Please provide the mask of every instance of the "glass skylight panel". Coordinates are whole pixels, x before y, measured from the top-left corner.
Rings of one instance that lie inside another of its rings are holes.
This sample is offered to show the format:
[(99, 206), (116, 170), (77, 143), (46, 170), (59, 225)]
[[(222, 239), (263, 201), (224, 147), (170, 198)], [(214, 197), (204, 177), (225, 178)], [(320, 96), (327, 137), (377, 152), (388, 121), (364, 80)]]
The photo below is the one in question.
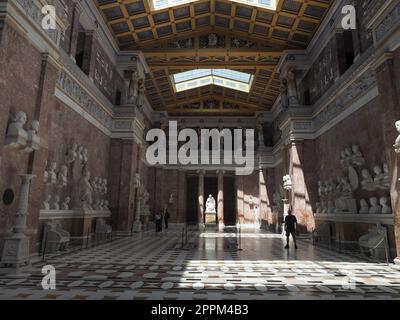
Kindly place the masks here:
[[(199, 1), (197, 0), (149, 0), (150, 3), (153, 10), (158, 10), (167, 8), (184, 4)], [(276, 2), (279, 0), (231, 0), (232, 2), (236, 2), (245, 4), (255, 6), (272, 10), (276, 11)]]
[(249, 93), (253, 79), (253, 75), (229, 69), (197, 69), (172, 75), (171, 79), (174, 85), (175, 92), (179, 92), (212, 84)]

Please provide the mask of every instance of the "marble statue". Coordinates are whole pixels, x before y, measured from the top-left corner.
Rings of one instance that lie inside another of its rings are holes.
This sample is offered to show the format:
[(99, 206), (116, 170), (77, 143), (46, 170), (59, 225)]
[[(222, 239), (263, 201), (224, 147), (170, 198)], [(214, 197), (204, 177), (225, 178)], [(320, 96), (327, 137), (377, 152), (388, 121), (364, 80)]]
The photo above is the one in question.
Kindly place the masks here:
[(60, 197), (59, 195), (55, 195), (54, 199), (52, 203), (51, 208), (53, 210), (60, 210)]
[(71, 200), (71, 198), (70, 197), (66, 197), (62, 203), (61, 204), (61, 210), (69, 210), (69, 204)]
[(131, 105), (135, 105), (136, 104), (139, 92), (139, 84), (140, 78), (139, 74), (137, 70), (135, 70), (132, 74), (132, 76), (129, 83), (128, 94), (127, 103)]
[(382, 189), (386, 189), (384, 185), (385, 175), (383, 172), (381, 167), (379, 166), (375, 166), (373, 170), (374, 172), (374, 184), (375, 184), (377, 188)]
[(360, 201), (360, 205), (359, 214), (368, 214), (369, 212), (369, 207), (367, 201), (365, 199), (361, 199)]
[(391, 183), (390, 179), (389, 168), (387, 163), (384, 163), (383, 166), (383, 175), (382, 184), (382, 188), (386, 189), (390, 189), (390, 183)]
[(208, 213), (216, 213), (216, 204), (214, 199), (212, 195), (210, 194), (206, 202), (206, 208), (205, 212)]
[(82, 178), (80, 180), (79, 185), (79, 189), (80, 199), (82, 206), (83, 209), (91, 210), (93, 189), (90, 183), (90, 173), (88, 170), (84, 170)]
[(144, 83), (142, 83), (139, 88), (138, 92), (138, 96), (136, 104), (137, 107), (140, 108), (144, 105), (145, 99), (145, 87)]
[(56, 184), (57, 182), (57, 176), (56, 172), (57, 164), (56, 162), (52, 162), (50, 166), (48, 172), (47, 170), (48, 178), (48, 183), (52, 184)]
[(73, 144), (67, 151), (67, 163), (73, 163), (78, 157), (78, 150), (77, 152), (78, 147), (77, 144)]
[(101, 210), (101, 200), (99, 199), (95, 201), (92, 207), (94, 210)]
[(92, 177), (90, 180), (90, 184), (92, 188), (93, 192), (97, 193), (98, 191), (98, 179), (100, 178), (96, 177)]
[(370, 201), (369, 215), (370, 214), (378, 214), (382, 213), (382, 208), (378, 203), (378, 199), (375, 197), (371, 197), (369, 201)]
[(347, 179), (343, 177), (338, 177), (338, 184), (336, 190), (337, 199), (335, 201), (335, 212), (338, 213), (348, 212), (352, 212), (356, 213), (357, 209), (356, 202), (352, 195), (353, 191), (351, 186)]
[(82, 163), (85, 164), (88, 162), (88, 150), (87, 148), (83, 148), (82, 151)]
[(100, 200), (99, 205), (99, 210), (105, 210), (104, 206), (105, 202), (105, 200)]
[(365, 160), (360, 150), (358, 145), (352, 145), (351, 149), (352, 149), (351, 163), (356, 166), (361, 166), (365, 164)]
[(59, 186), (66, 187), (68, 183), (68, 169), (66, 165), (62, 165), (60, 169), (60, 171), (58, 175), (58, 182)]
[(293, 185), (291, 176), (289, 175), (285, 175), (283, 178), (283, 188), (286, 190), (291, 190)]
[(298, 105), (299, 103), (298, 93), (297, 90), (296, 77), (294, 72), (293, 71), (289, 71), (287, 77), (288, 93), (288, 97), (289, 105)]
[(78, 158), (81, 163), (83, 162), (83, 149), (84, 147), (79, 145), (77, 148), (77, 160)]
[(341, 179), (341, 191), (342, 195), (347, 196), (351, 196), (353, 191), (351, 186), (347, 179), (343, 177)]
[(25, 152), (29, 153), (40, 149), (40, 138), (38, 134), (40, 125), (38, 120), (34, 120), (30, 123), (29, 128), (27, 133), (28, 135), (27, 144), (24, 150), (24, 152)]
[(346, 147), (344, 151), (345, 157), (345, 161), (347, 166), (353, 163), (352, 162), (353, 155), (352, 151), (350, 147)]
[(40, 207), (44, 210), (50, 210), (50, 204), (51, 198), (51, 194), (47, 194), (44, 199), (42, 203), (42, 207)]
[(174, 194), (173, 191), (170, 195), (169, 199), (169, 203), (172, 204), (174, 203)]
[(109, 210), (109, 201), (108, 200), (104, 200), (104, 207), (103, 205), (104, 210)]
[(362, 189), (368, 191), (372, 191), (376, 190), (376, 186), (372, 177), (368, 169), (363, 169), (361, 173), (362, 177), (361, 186)]
[(396, 139), (395, 142), (395, 144), (393, 146), (395, 150), (396, 153), (400, 153), (400, 120), (398, 121), (396, 121), (395, 126), (396, 129), (399, 134)]
[(25, 112), (19, 111), (15, 116), (13, 120), (9, 125), (7, 129), (6, 138), (6, 145), (11, 147), (14, 148), (23, 148), (26, 146), (28, 138), (28, 133), (25, 131), (24, 126), (26, 124), (27, 120), (27, 116)]
[(388, 204), (388, 198), (386, 197), (380, 197), (379, 202), (379, 203), (382, 208), (381, 214), (392, 214), (392, 210), (390, 206)]

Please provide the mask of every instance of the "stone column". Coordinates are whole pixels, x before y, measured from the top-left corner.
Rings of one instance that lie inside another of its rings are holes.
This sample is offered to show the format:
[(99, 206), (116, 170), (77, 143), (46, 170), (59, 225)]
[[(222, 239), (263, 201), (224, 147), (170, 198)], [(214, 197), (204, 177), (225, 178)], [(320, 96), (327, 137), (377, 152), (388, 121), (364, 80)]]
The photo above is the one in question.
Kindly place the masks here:
[(218, 170), (218, 186), (217, 205), (218, 225), (220, 229), (223, 229), (224, 225), (224, 192), (223, 190), (224, 186), (223, 181), (224, 175), (224, 171), (222, 170)]
[(204, 225), (204, 170), (200, 170), (199, 172), (198, 189), (198, 221), (199, 227), (205, 226)]
[(137, 149), (134, 139), (112, 139), (110, 149), (109, 185), (110, 208), (113, 225), (113, 229), (120, 235), (130, 235), (135, 216), (135, 198), (136, 186), (135, 181), (137, 163), (136, 154)]
[(268, 219), (267, 214), (268, 216), (269, 203), (268, 192), (266, 182), (267, 184), (266, 173), (264, 177), (264, 174), (265, 170), (264, 170), (260, 168), (259, 171), (259, 197), (260, 201), (259, 208), (261, 223), (262, 227), (266, 225)]
[(29, 197), (30, 184), (35, 175), (27, 174), (21, 174), (20, 177), (22, 181), (15, 223), (11, 235), (10, 235), (4, 239), (4, 246), (0, 266), (0, 272), (11, 273), (11, 272), (16, 273), (30, 268), (30, 251), (29, 238), (25, 233), (27, 226), (28, 205)]
[[(135, 210), (135, 219), (132, 230), (134, 232), (140, 232), (142, 228), (142, 225), (140, 220), (141, 212), (141, 205), (140, 190), (138, 184), (135, 189), (135, 205), (136, 203)], [(139, 143), (137, 146), (137, 160), (136, 171), (136, 175), (140, 175), (141, 163), (141, 147)]]
[(79, 1), (77, 0), (73, 0), (72, 15), (69, 28), (67, 31), (66, 39), (67, 43), (67, 52), (71, 57), (71, 58), (75, 60), (77, 46), (79, 27), (79, 22), (80, 16), (83, 10)]
[(400, 166), (400, 155), (395, 153), (393, 149), (393, 145), (396, 139), (397, 133), (394, 125), (397, 120), (400, 120), (400, 111), (398, 106), (400, 101), (399, 90), (399, 84), (400, 78), (396, 72), (395, 66), (396, 60), (394, 62), (392, 53), (389, 52), (382, 55), (375, 65), (375, 69), (377, 78), (379, 93), (379, 99), (380, 105), (385, 108), (381, 119), (382, 123), (381, 127), (384, 141), (383, 152), (388, 163), (391, 180), (390, 193), (392, 210), (394, 217), (394, 229), (396, 252), (391, 252), (395, 258), (395, 262), (400, 264), (400, 192), (399, 188)]
[(311, 232), (315, 226), (314, 224), (314, 220), (307, 187), (305, 179), (305, 174), (304, 169), (305, 161), (303, 149), (304, 149), (304, 142), (300, 140), (296, 141), (290, 141), (289, 146), (289, 171), (292, 181), (292, 187), (289, 191), (289, 200), (294, 213), (298, 219), (300, 230), (304, 232), (306, 231)]

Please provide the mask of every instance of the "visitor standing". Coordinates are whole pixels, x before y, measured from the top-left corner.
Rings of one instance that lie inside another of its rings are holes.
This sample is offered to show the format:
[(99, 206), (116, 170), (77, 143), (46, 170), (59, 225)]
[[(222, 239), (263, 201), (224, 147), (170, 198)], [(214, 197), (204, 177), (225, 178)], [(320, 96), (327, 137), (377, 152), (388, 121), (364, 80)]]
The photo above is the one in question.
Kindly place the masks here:
[(286, 239), (287, 243), (285, 247), (287, 250), (289, 247), (289, 238), (291, 234), (294, 242), (295, 248), (296, 249), (297, 249), (296, 236), (297, 221), (296, 217), (292, 214), (292, 210), (290, 209), (288, 210), (288, 214), (285, 218), (285, 223)]
[(167, 208), (165, 208), (164, 215), (165, 228), (168, 229), (168, 221), (170, 217), (169, 213)]

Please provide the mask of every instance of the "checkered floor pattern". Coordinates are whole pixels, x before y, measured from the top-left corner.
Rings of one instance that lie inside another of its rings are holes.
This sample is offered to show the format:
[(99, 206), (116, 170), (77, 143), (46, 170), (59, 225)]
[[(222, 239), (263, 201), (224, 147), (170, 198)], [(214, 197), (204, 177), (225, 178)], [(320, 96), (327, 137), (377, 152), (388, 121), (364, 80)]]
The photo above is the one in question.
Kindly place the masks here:
[[(77, 299), (81, 300), (114, 299), (200, 299), (228, 299), (239, 300), (264, 299), (400, 299), (400, 266), (381, 263), (373, 263), (359, 256), (352, 256), (316, 247), (305, 241), (300, 241), (298, 251), (292, 247), (288, 250), (283, 249), (284, 241), (280, 235), (246, 230), (242, 232), (240, 242), (235, 232), (189, 232), (187, 245), (181, 246), (181, 233), (177, 231), (169, 231), (158, 234), (150, 232), (116, 240), (94, 247), (66, 253), (47, 256), (45, 260), (34, 263), (31, 273), (0, 276), (0, 299)], [(43, 276), (41, 272), (42, 265), (52, 264), (56, 269), (56, 290), (43, 290), (41, 284)], [(237, 250), (239, 244), (242, 250)]]

